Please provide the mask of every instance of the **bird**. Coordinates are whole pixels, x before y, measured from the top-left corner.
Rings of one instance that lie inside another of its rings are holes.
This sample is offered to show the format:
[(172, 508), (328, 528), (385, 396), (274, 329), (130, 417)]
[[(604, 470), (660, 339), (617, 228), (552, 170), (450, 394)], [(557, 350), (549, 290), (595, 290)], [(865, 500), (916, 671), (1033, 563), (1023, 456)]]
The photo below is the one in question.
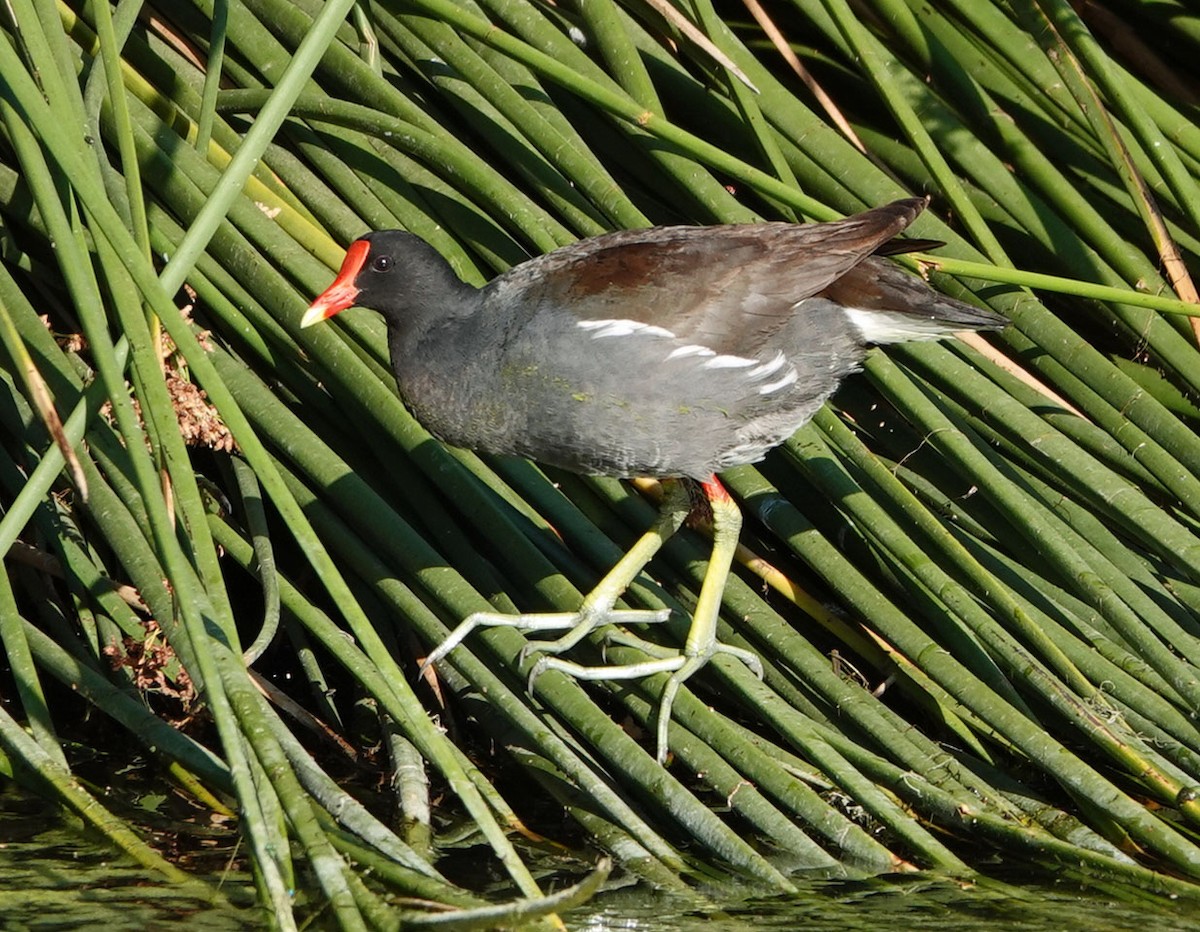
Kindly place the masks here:
[[(572, 612), (470, 615), (428, 655), (422, 669), (444, 657), (480, 626), (510, 625), (524, 631), (566, 631), (556, 641), (531, 640), (523, 654), (539, 653), (528, 683), (549, 668), (588, 680), (617, 680), (669, 672), (656, 715), (657, 760), (666, 762), (672, 704), (681, 685), (718, 653), (732, 654), (762, 676), (757, 654), (717, 641), (717, 619), (741, 528), (741, 511), (717, 475), (730, 467), (756, 462), (810, 420), (846, 377), (861, 368), (871, 345), (945, 338), (957, 332), (1003, 328), (1005, 317), (941, 294), (885, 257), (941, 244), (897, 238), (927, 206), (928, 198), (912, 196), (834, 222), (654, 226), (591, 237), (515, 265), (480, 288), (461, 281), (439, 251), (403, 229), (370, 232), (350, 244), (337, 277), (304, 313), (299, 326), (308, 327), (352, 307), (367, 307), (383, 315), (398, 391), (412, 414), (431, 434), (448, 444), (490, 454), (515, 455), (580, 474), (663, 479), (665, 492), (656, 521)], [(683, 650), (635, 664), (584, 666), (560, 657), (599, 626), (663, 622), (670, 610), (615, 609), (617, 599), (688, 516), (697, 490), (712, 511), (712, 550)]]

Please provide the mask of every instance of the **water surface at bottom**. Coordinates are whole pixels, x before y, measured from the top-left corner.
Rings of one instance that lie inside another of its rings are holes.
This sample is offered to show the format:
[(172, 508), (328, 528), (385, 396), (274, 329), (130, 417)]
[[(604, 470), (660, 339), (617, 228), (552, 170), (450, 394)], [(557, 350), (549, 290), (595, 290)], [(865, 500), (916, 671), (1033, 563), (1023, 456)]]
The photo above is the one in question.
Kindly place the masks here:
[(796, 895), (745, 901), (735, 905), (699, 905), (637, 887), (603, 894), (566, 918), (571, 930), (659, 932), (705, 928), (706, 932), (732, 932), (745, 929), (798, 930), (805, 932), (840, 932), (844, 930), (872, 930), (876, 932), (984, 932), (1077, 932), (1129, 932), (1197, 932), (1200, 928), (1200, 898), (1188, 901), (1125, 890), (1121, 900), (1075, 883), (1056, 882), (1044, 877), (1010, 878), (1007, 883), (986, 879), (972, 885), (917, 874), (898, 878), (881, 878), (863, 881), (838, 880), (799, 882), (801, 889)]
[[(794, 880), (801, 891), (786, 897), (750, 899), (727, 887), (703, 897), (663, 894), (640, 885), (620, 886), (619, 879), (590, 903), (564, 917), (570, 930), (666, 932), (704, 928), (708, 932), (756, 929), (819, 932), (868, 929), (877, 932), (1005, 930), (1009, 932), (1126, 932), (1200, 932), (1200, 898), (1180, 900), (1123, 890), (1120, 898), (1044, 874), (1017, 876), (1006, 870), (1002, 881), (998, 875), (970, 885), (924, 874), (862, 880)], [(222, 894), (218, 903), (197, 900), (115, 853), (103, 841), (65, 825), (55, 808), (9, 789), (0, 794), (0, 928), (5, 932), (100, 929), (104, 932), (154, 932), (185, 927), (191, 932), (221, 932), (262, 927), (262, 913), (229, 905), (253, 903), (253, 891), (245, 875), (212, 876), (207, 881)], [(323, 929), (326, 916), (318, 915), (310, 928)]]
[(255, 910), (237, 908), (228, 902), (253, 903), (253, 890), (246, 876), (237, 874), (206, 879), (213, 889), (219, 891), (217, 900), (198, 899), (120, 854), (95, 833), (68, 825), (57, 807), (5, 784), (0, 792), (0, 930), (7, 932), (96, 929), (105, 932), (150, 932), (185, 927), (196, 932), (218, 932), (256, 928), (262, 915)]

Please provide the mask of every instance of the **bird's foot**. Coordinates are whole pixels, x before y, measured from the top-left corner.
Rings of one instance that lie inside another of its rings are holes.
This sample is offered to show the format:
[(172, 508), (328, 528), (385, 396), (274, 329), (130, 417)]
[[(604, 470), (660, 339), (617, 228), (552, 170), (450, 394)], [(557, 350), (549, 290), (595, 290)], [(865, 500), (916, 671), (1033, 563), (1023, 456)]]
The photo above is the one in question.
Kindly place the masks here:
[(663, 649), (630, 635), (615, 635), (609, 639), (614, 643), (633, 643), (641, 649), (651, 648), (654, 659), (630, 664), (585, 666), (553, 656), (541, 656), (531, 669), (528, 678), (528, 691), (533, 692), (536, 679), (548, 670), (555, 670), (579, 680), (621, 680), (641, 678), (660, 673), (671, 673), (661, 696), (656, 724), (656, 759), (661, 764), (665, 763), (668, 746), (668, 732), (673, 704), (679, 689), (687, 679), (702, 668), (717, 654), (727, 654), (740, 660), (759, 678), (763, 678), (763, 668), (759, 657), (752, 652), (735, 646), (714, 642), (698, 651), (687, 651), (666, 656)]
[[(534, 640), (527, 643), (522, 650), (519, 658), (522, 662), (532, 653), (557, 655), (570, 650), (598, 628), (605, 625), (663, 623), (670, 617), (670, 609), (652, 610), (617, 610), (602, 601), (597, 602), (586, 602), (579, 612), (565, 615), (566, 622), (553, 627), (549, 625), (526, 630), (566, 630), (565, 634), (555, 640), (547, 641)], [(617, 635), (615, 631), (607, 637), (606, 641)]]
[(669, 616), (669, 610), (616, 610), (605, 606), (586, 605), (578, 612), (510, 614), (477, 611), (465, 619), (422, 661), (418, 676), (423, 675), (427, 669), (447, 655), (477, 628), (505, 626), (528, 632), (567, 631), (562, 637), (551, 641), (531, 641), (522, 650), (518, 659), (523, 662), (531, 651), (555, 654), (568, 650), (598, 627), (605, 624), (642, 624), (664, 622)]

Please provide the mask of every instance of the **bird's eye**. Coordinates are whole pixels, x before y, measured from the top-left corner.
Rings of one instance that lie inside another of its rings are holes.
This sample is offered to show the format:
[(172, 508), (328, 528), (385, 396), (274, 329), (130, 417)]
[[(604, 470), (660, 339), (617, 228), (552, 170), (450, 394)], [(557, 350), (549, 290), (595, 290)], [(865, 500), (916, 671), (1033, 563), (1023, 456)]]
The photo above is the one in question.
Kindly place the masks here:
[(384, 255), (375, 258), (372, 263), (372, 269), (377, 272), (387, 272), (393, 267), (394, 261), (391, 256)]

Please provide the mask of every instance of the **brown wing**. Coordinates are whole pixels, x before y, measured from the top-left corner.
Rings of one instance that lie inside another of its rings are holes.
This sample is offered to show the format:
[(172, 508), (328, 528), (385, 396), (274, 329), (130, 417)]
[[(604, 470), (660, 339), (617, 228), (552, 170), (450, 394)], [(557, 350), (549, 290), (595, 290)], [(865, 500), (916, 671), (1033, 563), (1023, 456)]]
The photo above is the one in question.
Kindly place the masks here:
[(791, 316), (797, 303), (823, 290), (903, 231), (927, 204), (922, 197), (889, 204), (837, 222), (805, 225), (774, 223), (704, 227), (661, 227), (616, 233), (584, 241), (521, 265), (492, 283), (496, 291), (518, 290), (523, 306), (562, 309), (582, 320), (629, 319), (669, 330), (682, 341), (704, 345), (720, 353), (753, 356)]

